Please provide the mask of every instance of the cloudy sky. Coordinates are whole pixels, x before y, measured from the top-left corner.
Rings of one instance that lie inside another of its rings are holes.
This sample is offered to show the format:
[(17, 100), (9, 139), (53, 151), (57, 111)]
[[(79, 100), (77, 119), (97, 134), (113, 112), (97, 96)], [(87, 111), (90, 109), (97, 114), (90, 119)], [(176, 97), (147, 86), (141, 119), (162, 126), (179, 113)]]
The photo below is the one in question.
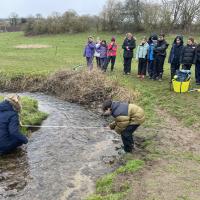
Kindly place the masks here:
[(106, 0), (0, 0), (1, 5), (0, 8), (0, 18), (6, 18), (13, 12), (17, 13), (20, 17), (25, 17), (29, 15), (34, 15), (38, 13), (42, 14), (43, 16), (47, 16), (56, 11), (57, 12), (63, 13), (67, 10), (71, 9), (75, 10), (78, 14), (82, 15), (83, 14), (98, 14), (102, 10), (102, 6), (105, 4)]

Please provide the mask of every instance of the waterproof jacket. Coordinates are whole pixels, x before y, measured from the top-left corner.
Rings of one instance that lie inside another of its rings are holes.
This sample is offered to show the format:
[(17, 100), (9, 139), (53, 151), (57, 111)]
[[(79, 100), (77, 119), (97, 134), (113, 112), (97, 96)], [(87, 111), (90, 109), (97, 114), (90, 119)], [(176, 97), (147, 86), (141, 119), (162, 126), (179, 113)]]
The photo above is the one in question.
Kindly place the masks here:
[(195, 45), (188, 45), (187, 43), (187, 45), (183, 47), (182, 52), (180, 59), (180, 63), (183, 64), (191, 64), (195, 63), (195, 53), (196, 49)]
[[(123, 45), (122, 46), (123, 50), (124, 48), (124, 55), (123, 53), (124, 58), (133, 58), (133, 48), (134, 50), (136, 46), (136, 42), (134, 38), (133, 38), (130, 40), (126, 38), (124, 41)], [(128, 51), (127, 49), (128, 46)]]
[(115, 42), (112, 46), (111, 42), (108, 46), (108, 54), (107, 54), (110, 58), (112, 56), (116, 56), (117, 54), (117, 49), (118, 47), (116, 43)]
[(142, 44), (138, 45), (136, 54), (136, 58), (138, 61), (139, 58), (143, 58), (143, 59), (147, 58), (147, 54), (149, 46), (148, 43), (144, 43), (146, 44)]
[(95, 43), (91, 42), (88, 42), (88, 43), (85, 47), (83, 55), (84, 57), (88, 57), (89, 58), (94, 57), (95, 49), (95, 45), (96, 47)]
[(115, 121), (114, 122), (110, 124), (110, 128), (115, 130), (118, 134), (121, 134), (123, 130), (124, 130), (130, 125), (138, 125), (142, 124), (145, 120), (145, 116), (144, 112), (142, 108), (134, 104), (123, 103), (117, 102), (113, 102), (111, 108), (112, 112), (111, 114), (115, 119)]
[(14, 109), (10, 102), (6, 101), (4, 101), (0, 103), (0, 153), (8, 151), (9, 149), (13, 144), (13, 143), (17, 143), (26, 144), (28, 141), (26, 137), (20, 133), (19, 128), (19, 119), (18, 114)]
[(100, 54), (100, 58), (106, 58), (107, 56), (107, 52), (108, 48), (107, 45), (105, 45), (101, 44), (97, 50)]
[(95, 46), (95, 51), (94, 56), (99, 58), (100, 57), (99, 46), (100, 48), (100, 43), (96, 43)]
[(155, 56), (161, 56), (166, 57), (167, 54), (166, 51), (168, 47), (168, 43), (164, 40), (162, 41), (158, 41), (157, 45), (155, 46), (154, 51)]
[(153, 42), (149, 44), (148, 52), (147, 57), (147, 58), (149, 61), (153, 61), (154, 59), (154, 52), (155, 44)]
[(200, 44), (196, 47), (195, 56), (194, 63), (197, 64), (195, 63), (200, 63)]

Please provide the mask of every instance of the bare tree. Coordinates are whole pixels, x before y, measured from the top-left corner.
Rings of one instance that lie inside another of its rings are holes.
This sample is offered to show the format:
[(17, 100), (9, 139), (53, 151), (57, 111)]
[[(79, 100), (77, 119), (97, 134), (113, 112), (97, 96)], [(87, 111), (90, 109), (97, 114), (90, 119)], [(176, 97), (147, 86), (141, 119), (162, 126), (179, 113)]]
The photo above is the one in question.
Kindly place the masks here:
[(200, 10), (200, 0), (184, 0), (184, 1), (181, 14), (181, 21), (182, 27), (184, 31), (189, 31), (190, 33), (192, 24), (194, 22), (195, 18), (197, 18), (199, 14)]

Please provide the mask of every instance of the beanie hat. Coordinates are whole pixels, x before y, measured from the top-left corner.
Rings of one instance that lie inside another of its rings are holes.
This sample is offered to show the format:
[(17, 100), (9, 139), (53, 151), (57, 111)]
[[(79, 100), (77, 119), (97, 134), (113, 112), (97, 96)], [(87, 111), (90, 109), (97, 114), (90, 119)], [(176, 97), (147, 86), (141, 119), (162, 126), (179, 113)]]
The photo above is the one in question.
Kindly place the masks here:
[(112, 35), (111, 41), (114, 42), (116, 41), (115, 37), (113, 36)]

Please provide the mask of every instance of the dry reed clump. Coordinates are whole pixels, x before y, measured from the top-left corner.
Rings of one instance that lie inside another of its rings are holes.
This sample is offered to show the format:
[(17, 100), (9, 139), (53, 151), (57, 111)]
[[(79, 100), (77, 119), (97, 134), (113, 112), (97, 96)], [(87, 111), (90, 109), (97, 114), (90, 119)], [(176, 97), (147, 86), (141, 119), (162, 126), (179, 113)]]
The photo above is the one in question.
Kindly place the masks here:
[(112, 81), (106, 77), (103, 73), (98, 70), (95, 70), (91, 72), (85, 71), (60, 71), (50, 76), (47, 81), (46, 86), (47, 91), (68, 101), (86, 105), (90, 105), (94, 103), (100, 103), (106, 99), (110, 98), (122, 101), (132, 102), (137, 97), (138, 93), (133, 91), (131, 91), (125, 88), (120, 86), (116, 81)]
[(0, 87), (1, 91), (21, 92), (25, 91), (34, 92), (38, 91), (42, 91), (44, 90), (43, 85), (44, 87), (44, 82), (46, 82), (46, 77), (47, 76), (37, 75), (17, 74), (11, 77), (9, 75), (3, 74), (0, 73)]

